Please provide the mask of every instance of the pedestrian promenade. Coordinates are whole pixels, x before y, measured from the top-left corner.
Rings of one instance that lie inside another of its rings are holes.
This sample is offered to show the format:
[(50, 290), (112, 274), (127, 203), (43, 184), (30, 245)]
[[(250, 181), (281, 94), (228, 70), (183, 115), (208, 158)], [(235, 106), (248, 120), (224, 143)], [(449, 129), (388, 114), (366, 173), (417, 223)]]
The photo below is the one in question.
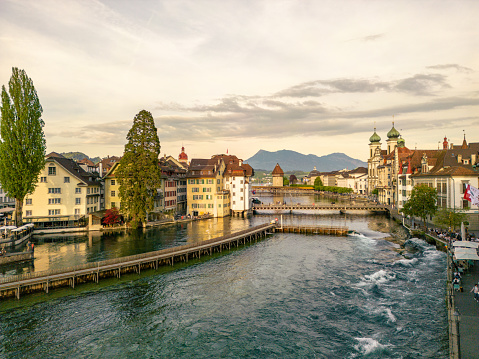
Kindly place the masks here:
[(454, 292), (455, 305), (460, 314), (459, 333), (461, 358), (466, 359), (470, 359), (479, 358), (479, 303), (474, 300), (473, 295), (470, 291), (474, 285), (479, 281), (479, 263), (477, 263), (462, 276), (461, 284), (463, 288), (463, 292)]

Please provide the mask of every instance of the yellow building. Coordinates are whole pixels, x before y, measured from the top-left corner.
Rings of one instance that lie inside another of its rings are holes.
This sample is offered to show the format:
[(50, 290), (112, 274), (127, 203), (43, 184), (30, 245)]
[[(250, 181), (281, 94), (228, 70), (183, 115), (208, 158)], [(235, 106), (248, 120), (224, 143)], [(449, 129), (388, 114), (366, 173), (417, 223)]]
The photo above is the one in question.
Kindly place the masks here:
[(210, 214), (216, 217), (222, 217), (230, 215), (230, 198), (229, 191), (223, 190), (223, 178), (226, 166), (224, 160), (220, 158), (214, 159), (193, 159), (190, 164), (187, 176), (187, 195), (188, 213), (194, 216), (198, 216), (206, 214)]
[(119, 194), (119, 185), (118, 181), (116, 177), (116, 172), (120, 162), (116, 162), (107, 173), (104, 177), (104, 190), (105, 188), (104, 197), (105, 209), (117, 208), (119, 209), (121, 205)]
[(25, 222), (44, 222), (53, 221), (57, 219), (68, 220), (76, 219), (87, 214), (100, 210), (100, 182), (95, 174), (89, 173), (82, 169), (75, 161), (66, 158), (56, 153), (52, 153), (47, 156), (45, 166), (39, 175), (39, 181), (36, 185), (35, 191), (25, 197), (23, 207)]

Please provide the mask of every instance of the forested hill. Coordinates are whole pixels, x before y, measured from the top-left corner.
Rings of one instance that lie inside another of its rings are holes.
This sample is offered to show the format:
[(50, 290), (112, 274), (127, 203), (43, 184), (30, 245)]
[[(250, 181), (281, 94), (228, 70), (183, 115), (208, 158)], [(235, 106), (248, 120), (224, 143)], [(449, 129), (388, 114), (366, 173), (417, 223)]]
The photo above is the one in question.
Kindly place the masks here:
[(319, 172), (327, 172), (346, 168), (351, 170), (360, 167), (367, 167), (367, 163), (363, 161), (349, 157), (343, 153), (334, 153), (318, 157), (318, 156), (312, 154), (306, 155), (290, 150), (282, 150), (274, 152), (259, 150), (255, 155), (245, 161), (253, 167), (268, 170), (273, 170), (277, 162), (284, 171), (293, 171), (298, 170), (308, 172), (312, 170), (315, 166)]
[(102, 158), (98, 157), (91, 158), (85, 154), (81, 152), (67, 152), (65, 153), (61, 153), (64, 157), (76, 160), (77, 161), (82, 160), (85, 158), (89, 159), (90, 160), (94, 163), (98, 163), (101, 159)]

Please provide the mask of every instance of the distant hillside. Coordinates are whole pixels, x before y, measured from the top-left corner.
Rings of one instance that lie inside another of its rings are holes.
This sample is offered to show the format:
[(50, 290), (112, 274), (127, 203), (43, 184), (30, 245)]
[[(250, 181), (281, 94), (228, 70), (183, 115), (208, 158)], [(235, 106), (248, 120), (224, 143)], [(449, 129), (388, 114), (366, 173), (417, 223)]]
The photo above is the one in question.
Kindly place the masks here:
[(342, 153), (334, 153), (320, 157), (311, 154), (305, 155), (294, 151), (286, 150), (271, 152), (263, 150), (259, 150), (255, 155), (245, 161), (254, 168), (266, 169), (270, 171), (275, 167), (276, 163), (279, 163), (283, 171), (301, 171), (310, 172), (315, 166), (319, 172), (327, 172), (346, 168), (351, 170), (360, 167), (367, 167), (367, 163), (350, 157)]
[(94, 163), (98, 163), (101, 159), (102, 158), (98, 157), (91, 158), (85, 154), (81, 152), (68, 152), (66, 153), (61, 153), (64, 157), (76, 160), (77, 161), (81, 160), (85, 158), (86, 158), (90, 160)]

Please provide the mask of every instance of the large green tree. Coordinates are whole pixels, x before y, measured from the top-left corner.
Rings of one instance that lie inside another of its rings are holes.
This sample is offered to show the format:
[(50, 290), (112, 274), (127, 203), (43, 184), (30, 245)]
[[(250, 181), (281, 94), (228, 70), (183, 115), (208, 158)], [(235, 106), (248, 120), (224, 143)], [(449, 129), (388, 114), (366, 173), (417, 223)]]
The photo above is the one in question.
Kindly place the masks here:
[(407, 216), (413, 216), (418, 217), (422, 219), (424, 224), (424, 228), (426, 231), (427, 227), (426, 220), (428, 215), (432, 216), (436, 213), (437, 209), (437, 193), (436, 189), (428, 186), (424, 184), (419, 184), (414, 187), (411, 193), (411, 197), (405, 202), (403, 207), (401, 211)]
[(158, 159), (161, 147), (154, 120), (150, 112), (142, 110), (134, 117), (132, 128), (128, 132), (124, 153), (121, 159), (116, 173), (118, 177), (119, 186), (119, 193), (121, 204), (121, 211), (125, 213), (129, 218), (131, 227), (135, 228), (142, 224), (146, 223), (148, 212), (152, 211), (157, 190), (161, 184), (160, 180), (161, 173), (158, 163)]
[(456, 211), (455, 209), (447, 208), (442, 208), (436, 212), (436, 216), (435, 214), (434, 222), (441, 227), (449, 227), (454, 231), (456, 227), (460, 227), (461, 223), (466, 220), (466, 214), (460, 211)]
[(43, 110), (32, 81), (27, 75), (25, 71), (14, 67), (8, 86), (8, 92), (4, 85), (1, 92), (0, 156), (0, 184), (9, 197), (15, 198), (16, 205), (15, 216), (17, 226), (22, 225), (23, 201), (26, 195), (34, 192), (40, 171), (44, 168), (45, 162), (46, 143), (43, 131), (44, 122), (41, 118)]
[(314, 184), (314, 188), (316, 191), (320, 191), (320, 188), (324, 186), (323, 185), (321, 178), (319, 176), (315, 178)]

